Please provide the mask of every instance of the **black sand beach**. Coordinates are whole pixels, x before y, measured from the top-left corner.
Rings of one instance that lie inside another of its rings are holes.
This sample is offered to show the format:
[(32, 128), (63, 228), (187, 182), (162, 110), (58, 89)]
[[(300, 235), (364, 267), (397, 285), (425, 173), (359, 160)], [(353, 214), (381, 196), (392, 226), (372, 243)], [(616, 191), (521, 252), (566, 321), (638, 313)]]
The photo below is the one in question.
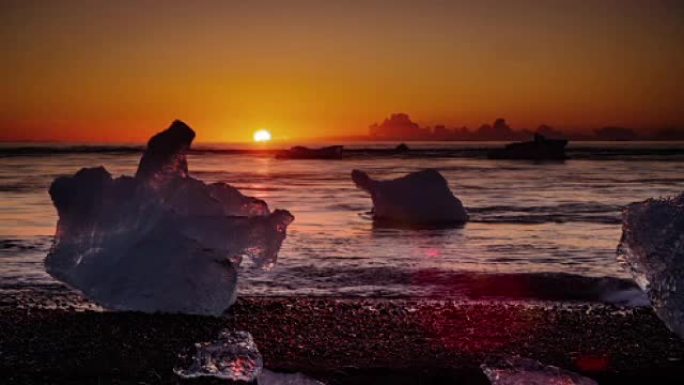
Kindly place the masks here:
[[(377, 299), (314, 297), (242, 297), (223, 318), (181, 315), (99, 311), (74, 294), (49, 294), (20, 290), (4, 290), (0, 308), (1, 373), (5, 383), (177, 383), (183, 381), (171, 372), (178, 363), (178, 354), (192, 349), (195, 342), (212, 340), (223, 327), (252, 332), (268, 369), (289, 372), (299, 371), (332, 384), (415, 383), (487, 384), (487, 379), (480, 373), (479, 364), (500, 356), (520, 355), (582, 373), (604, 384), (652, 383), (673, 384), (684, 378), (684, 342), (668, 331), (649, 308), (624, 308), (608, 305), (571, 303), (551, 305), (543, 303), (463, 302), (416, 299)], [(213, 382), (209, 380), (187, 380), (192, 383)]]

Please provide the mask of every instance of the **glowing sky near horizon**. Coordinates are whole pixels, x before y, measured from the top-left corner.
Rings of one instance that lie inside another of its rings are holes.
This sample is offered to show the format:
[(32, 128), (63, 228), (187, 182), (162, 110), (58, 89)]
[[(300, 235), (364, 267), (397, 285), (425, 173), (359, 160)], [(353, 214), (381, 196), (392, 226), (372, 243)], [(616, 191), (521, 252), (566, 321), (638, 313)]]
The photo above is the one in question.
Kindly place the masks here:
[(367, 133), (367, 126), (394, 112), (405, 112), (422, 125), (442, 124), (475, 127), (503, 116), (515, 128), (533, 128), (544, 122), (562, 128), (590, 128), (607, 125), (647, 128), (684, 125), (684, 4), (680, 1), (299, 1), (9, 1), (0, 4), (0, 41), (4, 50), (0, 64), (0, 140), (51, 140), (113, 142), (140, 142), (167, 126), (174, 118), (181, 118), (198, 131), (198, 141), (250, 141), (254, 130), (267, 126), (276, 140)]

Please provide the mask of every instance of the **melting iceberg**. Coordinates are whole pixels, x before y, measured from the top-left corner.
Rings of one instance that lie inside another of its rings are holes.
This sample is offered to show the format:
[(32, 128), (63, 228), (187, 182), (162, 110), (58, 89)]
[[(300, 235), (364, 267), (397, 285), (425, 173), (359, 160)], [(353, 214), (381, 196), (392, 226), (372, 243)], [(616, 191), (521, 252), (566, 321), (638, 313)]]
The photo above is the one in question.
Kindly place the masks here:
[(684, 338), (684, 272), (684, 192), (678, 196), (670, 199), (650, 199), (643, 202), (629, 204), (623, 212), (623, 233), (617, 252), (618, 262), (629, 270), (637, 283), (647, 294), (656, 313), (669, 329)]
[(376, 220), (402, 224), (418, 225), (462, 224), (468, 221), (468, 215), (461, 201), (452, 194), (445, 179), (438, 171), (431, 169), (426, 169), (392, 180), (374, 180), (361, 170), (353, 170), (351, 176), (356, 186), (370, 194), (374, 206), (373, 213)]
[(54, 277), (81, 291), (86, 296), (107, 308), (121, 310), (177, 312), (197, 314), (219, 315), (234, 302), (237, 279), (237, 267), (244, 256), (250, 256), (258, 267), (270, 268), (275, 263), (288, 226), (294, 218), (289, 212), (280, 209), (271, 212), (264, 201), (244, 195), (231, 186), (223, 183), (207, 184), (190, 176), (185, 155), (196, 133), (181, 121), (175, 121), (168, 129), (152, 137), (141, 160), (135, 177), (123, 176), (114, 179), (103, 167), (81, 169), (74, 176), (56, 178), (49, 191), (59, 216), (54, 244), (45, 261), (46, 271)]
[[(242, 331), (233, 331), (223, 330), (216, 341), (195, 344), (196, 351), (188, 368), (174, 368), (174, 373), (184, 378), (214, 377), (236, 381), (253, 381), (261, 374), (263, 367), (263, 360), (250, 333)], [(181, 356), (184, 360), (188, 357)]]
[(546, 366), (534, 360), (520, 357), (509, 357), (492, 364), (486, 364), (480, 365), (483, 371), (493, 385), (598, 385), (595, 381), (572, 372), (553, 366)]

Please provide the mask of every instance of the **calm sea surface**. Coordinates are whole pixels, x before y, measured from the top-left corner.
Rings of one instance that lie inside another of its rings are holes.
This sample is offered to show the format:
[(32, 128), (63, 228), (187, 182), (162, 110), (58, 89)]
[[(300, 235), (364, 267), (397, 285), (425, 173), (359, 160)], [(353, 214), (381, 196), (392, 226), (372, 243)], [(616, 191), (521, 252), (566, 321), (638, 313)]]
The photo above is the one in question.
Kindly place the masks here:
[[(265, 199), (271, 208), (288, 208), (297, 218), (290, 227), (274, 271), (260, 272), (245, 268), (241, 274), (240, 293), (271, 295), (337, 295), (383, 297), (401, 296), (480, 297), (506, 297), (510, 288), (526, 287), (515, 295), (544, 298), (546, 292), (561, 292), (571, 297), (574, 287), (602, 289), (615, 286), (616, 278), (628, 278), (615, 261), (615, 251), (621, 233), (620, 210), (625, 204), (653, 197), (668, 196), (684, 191), (684, 143), (583, 143), (574, 145), (568, 154), (573, 158), (563, 163), (536, 163), (485, 159), (485, 150), (500, 143), (408, 143), (416, 151), (402, 156), (362, 149), (390, 148), (397, 144), (356, 144), (345, 147), (353, 150), (346, 159), (333, 161), (311, 160), (276, 160), (270, 153), (239, 151), (240, 146), (200, 146), (189, 157), (190, 174), (207, 182), (225, 182), (240, 188), (243, 193)], [(46, 190), (56, 176), (74, 173), (82, 167), (104, 166), (114, 175), (133, 174), (141, 154), (134, 148), (53, 147), (5, 144), (0, 146), (0, 287), (54, 287), (55, 281), (44, 272), (42, 261), (50, 245), (57, 217)], [(376, 228), (369, 218), (370, 198), (351, 183), (350, 173), (353, 168), (365, 170), (375, 178), (391, 178), (425, 168), (437, 168), (448, 181), (451, 188), (468, 209), (472, 219), (464, 228), (419, 230)], [(605, 300), (605, 296), (597, 294), (595, 300)]]

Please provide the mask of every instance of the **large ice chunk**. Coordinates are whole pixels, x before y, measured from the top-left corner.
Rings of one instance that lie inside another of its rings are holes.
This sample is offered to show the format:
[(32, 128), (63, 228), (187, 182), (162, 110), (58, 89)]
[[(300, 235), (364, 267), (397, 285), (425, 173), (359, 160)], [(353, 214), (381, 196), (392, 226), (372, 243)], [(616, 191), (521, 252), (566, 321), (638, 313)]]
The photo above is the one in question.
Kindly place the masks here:
[[(195, 344), (196, 352), (191, 358), (191, 364), (186, 368), (174, 368), (174, 373), (184, 378), (213, 377), (237, 381), (253, 381), (261, 374), (263, 367), (263, 359), (250, 333), (243, 331), (235, 331), (223, 330), (216, 341), (199, 343)], [(182, 359), (187, 360), (187, 356), (181, 356)]]
[(136, 176), (114, 178), (102, 167), (81, 169), (74, 176), (57, 178), (50, 187), (50, 194), (59, 216), (53, 248), (45, 259), (46, 270), (54, 277), (81, 291), (88, 297), (107, 308), (119, 310), (158, 311), (219, 315), (234, 302), (237, 277), (237, 266), (244, 256), (250, 256), (259, 267), (271, 267), (276, 261), (278, 252), (293, 216), (285, 210), (270, 211), (266, 203), (258, 199), (242, 195), (237, 189), (222, 183), (208, 185), (189, 176), (185, 154), (195, 133), (184, 123), (176, 121), (165, 131), (154, 136), (142, 158)]
[(622, 237), (617, 250), (618, 261), (631, 272), (636, 282), (647, 294), (656, 313), (669, 329), (684, 339), (684, 192), (676, 197), (668, 199), (650, 199), (643, 202), (629, 204), (623, 212), (623, 227)]
[(480, 365), (483, 371), (493, 385), (598, 385), (595, 381), (572, 372), (553, 366), (546, 366), (537, 361), (530, 359), (515, 356), (502, 359), (495, 363)]
[(392, 180), (374, 180), (361, 170), (352, 170), (352, 179), (357, 186), (370, 194), (374, 206), (373, 213), (376, 220), (401, 224), (416, 225), (464, 224), (468, 219), (468, 215), (461, 201), (452, 194), (445, 179), (438, 171), (431, 169), (426, 169)]

